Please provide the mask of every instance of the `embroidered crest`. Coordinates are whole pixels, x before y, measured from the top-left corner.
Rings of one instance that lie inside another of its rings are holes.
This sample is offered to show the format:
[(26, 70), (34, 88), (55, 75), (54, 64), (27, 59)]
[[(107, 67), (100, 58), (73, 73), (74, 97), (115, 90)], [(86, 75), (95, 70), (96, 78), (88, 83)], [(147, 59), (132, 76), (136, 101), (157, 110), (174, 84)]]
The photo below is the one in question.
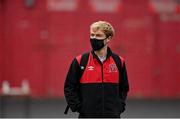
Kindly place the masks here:
[(117, 68), (115, 64), (110, 64), (109, 67), (109, 72), (117, 72)]

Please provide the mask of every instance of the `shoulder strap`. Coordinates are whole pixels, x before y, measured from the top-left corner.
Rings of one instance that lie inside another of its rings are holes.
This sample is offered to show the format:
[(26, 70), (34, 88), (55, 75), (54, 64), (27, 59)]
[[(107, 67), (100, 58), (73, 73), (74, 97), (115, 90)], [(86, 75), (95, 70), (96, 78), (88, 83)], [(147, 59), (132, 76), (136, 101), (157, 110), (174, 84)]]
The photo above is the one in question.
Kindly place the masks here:
[(112, 57), (114, 60), (119, 71), (119, 75), (122, 71), (122, 63), (121, 58), (117, 55), (113, 53), (112, 52)]
[[(118, 68), (119, 72), (119, 74), (121, 74), (124, 72), (123, 69), (124, 65), (125, 66), (124, 62), (125, 64), (124, 58), (122, 58), (122, 57), (115, 54), (112, 54), (112, 56)], [(120, 96), (120, 97), (124, 102), (127, 96), (127, 93), (123, 93), (123, 91)], [(127, 83), (128, 83), (129, 82), (124, 82)], [(125, 71), (126, 73), (126, 68)], [(125, 101), (124, 104), (125, 106)], [(119, 75), (121, 76), (123, 75)], [(124, 77), (122, 77), (122, 78), (123, 78)], [(121, 79), (121, 81), (122, 81), (122, 80)], [(127, 80), (126, 79), (126, 81), (127, 81)], [(121, 82), (121, 84), (122, 84), (122, 83)], [(128, 85), (129, 84), (127, 84), (127, 85)]]
[(88, 52), (89, 53), (84, 53), (81, 58), (80, 62), (79, 66), (80, 64), (80, 72), (81, 70), (80, 78), (81, 78), (83, 74), (85, 69), (88, 62), (89, 56), (90, 53)]
[[(80, 61), (80, 65), (79, 63), (80, 69), (80, 76), (79, 81), (80, 79), (81, 78), (83, 74), (85, 69), (88, 62), (90, 52), (89, 54), (89, 52), (87, 53), (82, 54)], [(69, 108), (68, 104), (65, 110), (64, 114), (67, 114), (69, 109)]]

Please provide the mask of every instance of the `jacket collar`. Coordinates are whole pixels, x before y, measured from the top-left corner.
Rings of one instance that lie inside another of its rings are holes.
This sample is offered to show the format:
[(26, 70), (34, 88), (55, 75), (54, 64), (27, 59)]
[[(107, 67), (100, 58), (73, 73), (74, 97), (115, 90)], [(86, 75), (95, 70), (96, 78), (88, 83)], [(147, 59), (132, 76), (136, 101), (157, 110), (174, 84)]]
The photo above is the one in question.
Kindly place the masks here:
[[(110, 48), (108, 46), (107, 49), (107, 54), (106, 61), (112, 54), (112, 52)], [(100, 61), (98, 57), (93, 50), (91, 52), (93, 56), (93, 58), (95, 58), (99, 61)]]

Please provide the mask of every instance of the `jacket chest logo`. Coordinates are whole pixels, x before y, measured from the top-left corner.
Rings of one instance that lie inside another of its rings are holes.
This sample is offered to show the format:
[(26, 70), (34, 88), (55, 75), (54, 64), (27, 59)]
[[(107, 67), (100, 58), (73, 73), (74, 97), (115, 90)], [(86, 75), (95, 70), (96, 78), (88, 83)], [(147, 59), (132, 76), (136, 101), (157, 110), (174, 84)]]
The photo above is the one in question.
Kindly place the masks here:
[(117, 68), (115, 64), (109, 64), (109, 72), (117, 72)]
[(92, 71), (93, 69), (94, 71), (94, 67), (92, 66), (88, 66), (88, 68), (87, 66), (88, 70)]

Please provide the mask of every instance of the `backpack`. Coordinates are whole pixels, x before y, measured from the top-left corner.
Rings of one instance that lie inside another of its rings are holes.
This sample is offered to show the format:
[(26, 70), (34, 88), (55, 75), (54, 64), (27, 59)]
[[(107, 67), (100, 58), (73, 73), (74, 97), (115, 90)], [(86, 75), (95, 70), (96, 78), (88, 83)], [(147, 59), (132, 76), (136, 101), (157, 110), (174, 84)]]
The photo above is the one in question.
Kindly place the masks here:
[[(81, 73), (80, 76), (81, 78), (83, 74), (85, 69), (86, 69), (86, 66), (88, 62), (89, 55), (90, 53), (89, 52), (87, 53), (82, 54), (81, 60), (80, 63), (81, 72), (79, 73)], [(112, 56), (113, 60), (114, 60), (119, 72), (119, 75), (122, 71), (122, 63), (121, 58), (117, 55), (113, 53), (112, 52)], [(69, 109), (69, 108), (68, 104), (65, 110), (64, 114), (67, 114)]]

